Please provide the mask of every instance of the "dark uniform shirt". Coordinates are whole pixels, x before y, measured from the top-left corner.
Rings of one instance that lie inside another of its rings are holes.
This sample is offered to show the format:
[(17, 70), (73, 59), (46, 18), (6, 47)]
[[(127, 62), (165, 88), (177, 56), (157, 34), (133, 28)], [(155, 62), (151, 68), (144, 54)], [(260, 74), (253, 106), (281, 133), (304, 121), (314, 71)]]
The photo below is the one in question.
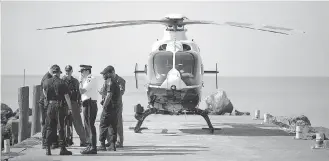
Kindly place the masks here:
[(68, 77), (63, 77), (64, 82), (65, 82), (68, 87), (69, 91), (69, 94), (71, 101), (77, 101), (81, 99), (81, 97), (79, 89), (79, 82), (76, 78), (75, 79), (72, 75), (70, 80)]
[[(41, 81), (41, 86), (43, 89), (43, 85), (46, 80), (53, 77), (52, 76), (48, 71), (43, 77)], [(42, 94), (40, 97), (42, 97), (40, 99), (42, 100), (46, 97)]]
[(118, 82), (118, 77), (115, 77), (111, 82), (109, 88), (107, 88), (107, 92), (110, 93), (111, 93), (112, 96), (110, 102), (108, 106), (110, 108), (114, 108), (112, 107), (116, 108), (120, 105), (122, 104), (122, 97), (120, 89), (119, 80)]
[(69, 90), (68, 87), (63, 80), (56, 76), (46, 80), (43, 85), (43, 89), (45, 90), (45, 92), (47, 100), (52, 100), (63, 101), (65, 100), (64, 96), (65, 94), (69, 94)]

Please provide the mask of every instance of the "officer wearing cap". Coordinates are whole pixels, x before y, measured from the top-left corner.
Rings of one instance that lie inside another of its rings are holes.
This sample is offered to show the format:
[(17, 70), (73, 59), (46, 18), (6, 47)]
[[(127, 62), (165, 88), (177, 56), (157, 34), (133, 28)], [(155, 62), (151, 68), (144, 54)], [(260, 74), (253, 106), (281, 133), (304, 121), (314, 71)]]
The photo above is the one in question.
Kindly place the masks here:
[(85, 128), (86, 136), (88, 144), (88, 147), (81, 151), (81, 154), (97, 154), (97, 148), (96, 146), (97, 142), (96, 137), (96, 133), (95, 122), (98, 110), (97, 105), (97, 96), (98, 98), (97, 88), (98, 86), (95, 77), (91, 75), (91, 70), (92, 66), (86, 65), (80, 65), (81, 69), (80, 71), (81, 73), (80, 86), (79, 88), (81, 95), (82, 104), (84, 108), (83, 109)]
[[(101, 144), (101, 146), (97, 149), (100, 150), (106, 150), (105, 142), (107, 135), (110, 134), (111, 139), (110, 145), (108, 149), (107, 150), (112, 151), (110, 150), (116, 151), (117, 132), (118, 112), (117, 112), (122, 103), (122, 96), (120, 90), (120, 88), (117, 75), (115, 73), (114, 67), (112, 66), (108, 66), (100, 73), (102, 74), (104, 79), (108, 84), (108, 86), (106, 90), (107, 94), (103, 103), (102, 102), (103, 108), (103, 110), (101, 115), (100, 126), (100, 133), (99, 140)], [(110, 133), (108, 131), (110, 128)]]
[(52, 78), (46, 80), (43, 85), (43, 92), (48, 102), (47, 111), (47, 115), (45, 121), (45, 125), (47, 130), (46, 135), (46, 155), (51, 155), (50, 144), (55, 141), (54, 139), (54, 135), (57, 131), (57, 122), (59, 126), (59, 146), (61, 147), (60, 151), (60, 155), (72, 155), (72, 153), (66, 149), (66, 144), (64, 136), (64, 121), (65, 113), (63, 105), (63, 101), (66, 100), (68, 107), (68, 113), (71, 113), (72, 108), (70, 98), (68, 94), (69, 93), (68, 88), (64, 81), (60, 78), (61, 70), (58, 65), (53, 65), (51, 68), (53, 74)]
[[(67, 65), (65, 68), (66, 75), (63, 78), (64, 81), (68, 87), (69, 91), (69, 94), (72, 106), (72, 112), (73, 122), (74, 128), (79, 136), (80, 140), (80, 146), (83, 147), (87, 146), (86, 143), (86, 136), (84, 127), (82, 121), (80, 113), (81, 109), (81, 95), (79, 89), (79, 81), (75, 78), (72, 76), (73, 70), (72, 66), (71, 65)], [(66, 106), (67, 108), (67, 103)]]

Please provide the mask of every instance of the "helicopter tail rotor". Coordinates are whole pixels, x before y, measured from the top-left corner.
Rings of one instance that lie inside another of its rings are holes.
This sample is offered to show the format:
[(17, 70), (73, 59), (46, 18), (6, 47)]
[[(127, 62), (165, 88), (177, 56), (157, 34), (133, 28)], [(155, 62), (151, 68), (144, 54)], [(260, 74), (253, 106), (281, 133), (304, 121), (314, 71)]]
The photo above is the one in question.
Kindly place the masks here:
[(138, 65), (136, 62), (135, 68), (135, 72), (134, 70), (135, 75), (136, 87), (138, 90), (138, 83), (137, 74), (142, 73), (148, 74), (147, 73), (147, 64), (146, 66), (145, 64), (144, 71), (140, 70), (138, 70)]
[(214, 71), (204, 71), (204, 74), (216, 74), (216, 89), (218, 89), (218, 75), (219, 71), (218, 73), (217, 62), (216, 64), (216, 70)]

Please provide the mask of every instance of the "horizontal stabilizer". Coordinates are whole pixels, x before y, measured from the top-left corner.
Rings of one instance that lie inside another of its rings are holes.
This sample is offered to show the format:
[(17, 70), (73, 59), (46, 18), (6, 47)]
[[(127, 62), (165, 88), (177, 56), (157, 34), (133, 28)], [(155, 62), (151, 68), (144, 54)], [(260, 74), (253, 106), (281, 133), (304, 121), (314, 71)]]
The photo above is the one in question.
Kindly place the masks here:
[(204, 71), (204, 73), (210, 74), (214, 73), (212, 74), (219, 73), (218, 71)]

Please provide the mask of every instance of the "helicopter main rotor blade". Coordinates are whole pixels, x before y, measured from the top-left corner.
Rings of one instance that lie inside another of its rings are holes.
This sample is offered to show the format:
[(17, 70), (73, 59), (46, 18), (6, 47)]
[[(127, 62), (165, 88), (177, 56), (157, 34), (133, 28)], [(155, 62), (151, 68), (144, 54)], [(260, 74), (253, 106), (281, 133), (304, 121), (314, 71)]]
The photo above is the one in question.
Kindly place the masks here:
[(67, 28), (72, 27), (87, 26), (94, 25), (111, 24), (117, 24), (115, 23), (120, 24), (128, 23), (145, 22), (165, 22), (165, 20), (128, 20), (126, 21), (109, 21), (93, 23), (89, 23), (79, 24), (71, 25), (59, 26), (46, 28), (40, 29), (36, 29), (39, 30), (48, 30), (52, 29)]
[(275, 33), (280, 34), (290, 35), (289, 34), (285, 32), (300, 32), (305, 33), (305, 32), (292, 29), (288, 28), (272, 26), (268, 25), (264, 25), (258, 26), (248, 23), (231, 22), (219, 23), (214, 22), (210, 21), (189, 20), (188, 20), (182, 23), (182, 25), (197, 24), (208, 24), (219, 25), (236, 27), (249, 29), (263, 31)]
[(97, 27), (90, 28), (77, 30), (66, 32), (69, 33), (73, 33), (82, 32), (96, 30), (108, 28), (111, 28), (125, 26), (133, 26), (138, 25), (153, 24), (167, 24), (167, 22), (165, 21), (160, 21), (156, 22), (137, 22), (131, 23), (119, 24), (109, 25)]

